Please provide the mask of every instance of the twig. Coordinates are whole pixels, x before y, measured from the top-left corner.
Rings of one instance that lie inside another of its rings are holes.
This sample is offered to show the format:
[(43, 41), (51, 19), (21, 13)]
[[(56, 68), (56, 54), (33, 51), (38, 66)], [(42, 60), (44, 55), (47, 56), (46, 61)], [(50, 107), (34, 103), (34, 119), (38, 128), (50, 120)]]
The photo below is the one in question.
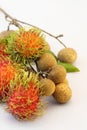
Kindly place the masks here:
[[(5, 18), (9, 23), (10, 21), (9, 25), (11, 25), (12, 24), (19, 28), (23, 27), (18, 23), (20, 23), (25, 24), (33, 27), (36, 28), (40, 29), (41, 31), (54, 38), (66, 48), (66, 46), (59, 38), (59, 37), (63, 37), (63, 35), (62, 34), (57, 36), (55, 36), (52, 34), (36, 26), (29, 23), (28, 23), (15, 19), (6, 12), (1, 8), (0, 7), (0, 11), (5, 15)], [(10, 20), (8, 20), (9, 17)], [(8, 30), (9, 28), (9, 27), (8, 25)]]
[[(0, 11), (5, 15), (5, 18), (9, 23), (10, 26), (12, 24), (19, 28), (23, 27), (18, 23), (16, 19), (15, 19), (6, 12), (1, 8), (0, 7)], [(8, 20), (8, 18), (9, 18), (9, 19)]]

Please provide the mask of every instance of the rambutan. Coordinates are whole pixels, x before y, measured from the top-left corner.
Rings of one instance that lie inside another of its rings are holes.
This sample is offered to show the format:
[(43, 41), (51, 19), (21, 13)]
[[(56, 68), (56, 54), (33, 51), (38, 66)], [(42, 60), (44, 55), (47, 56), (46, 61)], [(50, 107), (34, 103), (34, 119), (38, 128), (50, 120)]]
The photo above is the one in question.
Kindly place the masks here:
[(13, 66), (8, 62), (10, 61), (2, 60), (0, 63), (0, 99), (3, 103), (4, 102), (7, 100), (9, 94), (10, 86), (9, 88), (10, 84), (10, 81), (14, 79), (15, 74), (15, 70)]
[(5, 44), (4, 46), (1, 42), (0, 44), (0, 61), (5, 59), (8, 55), (5, 51)]
[(13, 82), (13, 85), (16, 87), (13, 87), (14, 89), (8, 100), (7, 105), (8, 103), (8, 108), (9, 112), (10, 112), (16, 117), (18, 118), (16, 119), (29, 120), (34, 119), (38, 116), (41, 115), (43, 108), (43, 107), (40, 97), (41, 95), (39, 90), (40, 86), (38, 82), (39, 82), (37, 78), (37, 75), (36, 75), (31, 72), (28, 78), (28, 72), (23, 72), (25, 73), (21, 75), (17, 75), (19, 76), (15, 78), (17, 79)]
[(26, 60), (30, 61), (28, 60), (34, 60), (42, 55), (48, 48), (47, 49), (48, 44), (45, 40), (45, 39), (42, 34), (42, 33), (39, 29), (35, 28), (31, 28), (33, 29), (30, 29), (27, 31), (23, 29), (19, 30), (19, 32), (16, 32), (12, 34), (7, 38), (8, 44), (8, 51), (10, 55), (11, 55), (13, 59), (17, 61), (18, 60), (23, 61), (24, 58), (24, 62)]

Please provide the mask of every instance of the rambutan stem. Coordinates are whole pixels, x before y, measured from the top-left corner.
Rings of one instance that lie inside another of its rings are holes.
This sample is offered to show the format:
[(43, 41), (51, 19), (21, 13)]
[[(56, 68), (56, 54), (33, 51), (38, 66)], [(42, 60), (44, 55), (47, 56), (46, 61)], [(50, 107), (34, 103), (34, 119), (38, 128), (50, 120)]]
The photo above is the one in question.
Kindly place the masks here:
[[(62, 34), (57, 36), (55, 36), (52, 34), (36, 26), (29, 23), (28, 23), (15, 19), (12, 17), (6, 12), (1, 8), (0, 7), (0, 11), (5, 15), (5, 19), (9, 22), (8, 31), (9, 29), (10, 24), (11, 25), (15, 25), (16, 27), (21, 28), (22, 27), (19, 23), (25, 24), (29, 26), (33, 26), (32, 27), (40, 29), (41, 31), (54, 38), (61, 44), (66, 48), (66, 46), (59, 38), (59, 37), (63, 37), (63, 35)], [(8, 18), (9, 18), (9, 19), (8, 20)]]

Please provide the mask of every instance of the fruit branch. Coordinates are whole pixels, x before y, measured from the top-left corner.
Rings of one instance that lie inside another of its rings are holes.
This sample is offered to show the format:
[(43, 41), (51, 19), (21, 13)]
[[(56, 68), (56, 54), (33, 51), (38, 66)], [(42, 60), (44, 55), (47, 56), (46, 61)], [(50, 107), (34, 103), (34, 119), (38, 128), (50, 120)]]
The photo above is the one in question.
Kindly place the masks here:
[[(8, 30), (10, 25), (14, 25), (19, 28), (22, 28), (22, 25), (18, 24), (20, 23), (28, 25), (33, 27), (36, 28), (40, 29), (41, 31), (54, 38), (61, 44), (66, 48), (66, 46), (59, 38), (59, 37), (63, 37), (63, 35), (61, 34), (57, 36), (55, 36), (52, 34), (36, 26), (29, 23), (28, 23), (15, 19), (6, 12), (1, 8), (0, 7), (0, 11), (5, 15), (5, 19), (9, 22)], [(8, 18), (9, 18), (9, 19), (8, 20)]]
[[(19, 28), (23, 27), (18, 23), (16, 19), (15, 19), (6, 12), (1, 8), (0, 7), (0, 11), (5, 15), (5, 18), (9, 23), (10, 21), (9, 25), (13, 24), (14, 25)], [(9, 18), (9, 19), (8, 20), (8, 18)]]

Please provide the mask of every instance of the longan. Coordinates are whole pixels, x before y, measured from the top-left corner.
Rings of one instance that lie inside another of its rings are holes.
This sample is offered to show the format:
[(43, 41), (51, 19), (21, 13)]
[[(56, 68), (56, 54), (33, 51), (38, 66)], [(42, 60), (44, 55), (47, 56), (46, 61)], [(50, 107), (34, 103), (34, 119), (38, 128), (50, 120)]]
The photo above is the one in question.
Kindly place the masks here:
[(60, 83), (64, 83), (68, 85), (69, 85), (69, 82), (67, 78), (66, 78)]
[(63, 82), (66, 76), (66, 69), (61, 65), (55, 65), (55, 67), (54, 65), (48, 74), (47, 78), (52, 80), (55, 84), (62, 82)]
[(54, 56), (50, 53), (46, 53), (48, 52), (45, 53), (41, 56), (37, 62), (38, 66), (38, 68), (42, 71), (46, 71), (51, 68), (53, 68), (51, 67), (57, 64), (56, 58), (55, 60)]
[(60, 50), (58, 54), (58, 58), (60, 61), (73, 64), (76, 60), (77, 58), (77, 52), (72, 48), (65, 48), (61, 50)]
[(66, 103), (67, 102), (71, 99), (72, 95), (72, 91), (70, 87), (66, 84), (64, 83), (59, 83), (61, 84), (57, 84), (56, 86), (55, 93), (54, 91), (53, 96), (57, 102), (63, 104), (61, 103)]
[(42, 87), (41, 86), (42, 95), (45, 96), (49, 96), (53, 94), (55, 90), (55, 86), (54, 82), (49, 79), (45, 78), (46, 79), (42, 79), (41, 78), (40, 83)]

